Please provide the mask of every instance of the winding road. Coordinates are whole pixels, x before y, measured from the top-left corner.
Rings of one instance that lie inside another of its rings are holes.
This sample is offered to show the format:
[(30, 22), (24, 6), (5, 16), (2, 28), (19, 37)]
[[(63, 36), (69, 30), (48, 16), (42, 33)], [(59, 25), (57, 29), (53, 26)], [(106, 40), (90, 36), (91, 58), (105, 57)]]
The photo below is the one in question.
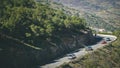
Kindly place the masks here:
[[(90, 45), (93, 49), (93, 51), (98, 50), (96, 49), (101, 48), (106, 45), (112, 42), (113, 40), (114, 42), (117, 38), (118, 37), (111, 35), (107, 35), (99, 34), (96, 36), (103, 37), (103, 41), (102, 39), (101, 41), (94, 45)], [(73, 61), (67, 58), (69, 57), (65, 56), (63, 57), (56, 60), (55, 59), (53, 63), (45, 64), (47, 65), (40, 66), (40, 68), (55, 68), (65, 63), (67, 63), (71, 61)], [(89, 52), (84, 49), (86, 48), (80, 48), (79, 51), (73, 53), (75, 54), (77, 58), (75, 60), (87, 54)], [(106, 38), (110, 38), (110, 41), (106, 41), (108, 42), (106, 44), (102, 44), (102, 43), (105, 39)]]

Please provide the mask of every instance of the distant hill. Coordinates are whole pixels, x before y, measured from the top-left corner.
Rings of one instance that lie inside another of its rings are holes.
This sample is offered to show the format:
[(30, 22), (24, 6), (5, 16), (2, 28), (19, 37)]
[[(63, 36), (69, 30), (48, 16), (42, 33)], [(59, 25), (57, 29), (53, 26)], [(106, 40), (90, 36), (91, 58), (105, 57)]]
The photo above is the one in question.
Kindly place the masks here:
[[(55, 5), (55, 2), (59, 4), (59, 6), (61, 5), (63, 6), (59, 7), (57, 6), (59, 10), (60, 8), (64, 11), (68, 11), (67, 12), (69, 15), (70, 13), (74, 15), (78, 15), (77, 14), (80, 16), (85, 17), (86, 21), (87, 19), (88, 26), (103, 28), (107, 29), (108, 30), (120, 29), (120, 19), (119, 21), (120, 17), (120, 12), (119, 14), (120, 10), (120, 0), (43, 0), (49, 3), (52, 2), (54, 2)], [(55, 8), (56, 5), (53, 6), (52, 4), (52, 6)]]

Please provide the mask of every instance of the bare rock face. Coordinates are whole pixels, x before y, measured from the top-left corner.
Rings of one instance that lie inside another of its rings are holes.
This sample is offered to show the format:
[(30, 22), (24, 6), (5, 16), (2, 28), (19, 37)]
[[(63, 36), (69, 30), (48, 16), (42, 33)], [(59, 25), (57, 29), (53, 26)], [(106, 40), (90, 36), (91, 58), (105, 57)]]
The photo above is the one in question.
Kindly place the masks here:
[(91, 31), (89, 30), (85, 30), (87, 31), (80, 31), (83, 33), (79, 35), (80, 34), (76, 35), (72, 35), (71, 37), (62, 37), (61, 39), (61, 43), (59, 45), (50, 47), (41, 52), (41, 54), (39, 53), (38, 52), (39, 56), (37, 59), (42, 60), (40, 61), (45, 60), (50, 60), (62, 55), (64, 55), (64, 54), (74, 50), (82, 47), (87, 46), (94, 43), (95, 41), (95, 39)]

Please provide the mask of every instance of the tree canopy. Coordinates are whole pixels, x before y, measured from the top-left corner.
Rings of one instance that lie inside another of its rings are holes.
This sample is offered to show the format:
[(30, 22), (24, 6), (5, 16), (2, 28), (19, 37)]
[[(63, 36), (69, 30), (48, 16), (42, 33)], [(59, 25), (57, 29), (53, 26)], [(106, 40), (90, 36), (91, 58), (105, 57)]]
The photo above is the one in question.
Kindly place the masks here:
[(58, 35), (63, 34), (63, 32), (67, 31), (69, 35), (69, 32), (78, 32), (82, 29), (85, 29), (86, 23), (84, 19), (76, 17), (77, 16), (72, 16), (72, 17), (63, 13), (63, 12), (59, 10), (55, 10), (49, 7), (49, 5), (44, 5), (40, 3), (35, 2), (32, 0), (22, 0), (18, 1), (14, 0), (1, 0), (0, 9), (0, 31), (4, 33), (20, 39), (24, 41), (29, 42), (29, 43), (34, 44), (40, 40), (45, 39), (49, 37), (51, 37), (55, 35), (60, 36)]

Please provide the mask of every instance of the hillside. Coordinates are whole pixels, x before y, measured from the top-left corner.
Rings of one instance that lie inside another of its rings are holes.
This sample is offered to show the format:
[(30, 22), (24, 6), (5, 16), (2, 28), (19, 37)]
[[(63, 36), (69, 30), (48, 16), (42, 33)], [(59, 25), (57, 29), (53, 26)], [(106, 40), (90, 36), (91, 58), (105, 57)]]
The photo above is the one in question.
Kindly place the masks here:
[(4, 2), (3, 5), (0, 6), (4, 8), (4, 9), (1, 8), (0, 16), (1, 14), (0, 21), (0, 29), (1, 33), (6, 34), (19, 39), (23, 41), (34, 45), (37, 44), (39, 45), (36, 40), (40, 38), (45, 39), (39, 41), (45, 41), (43, 40), (49, 39), (53, 36), (57, 35), (58, 36), (62, 36), (63, 31), (64, 32), (67, 32), (73, 34), (79, 33), (83, 28), (83, 31), (86, 27), (85, 26), (86, 24), (84, 19), (76, 17), (77, 16), (72, 17), (68, 16), (62, 12), (58, 10), (58, 11), (41, 4), (37, 4), (31, 0), (30, 1), (28, 0), (28, 2), (23, 3), (24, 1), (20, 3), (20, 4), (16, 1), (12, 3), (6, 1), (2, 1)]
[(50, 7), (46, 4), (36, 2), (33, 0), (22, 0), (18, 1), (14, 0), (1, 0), (0, 5), (0, 64), (0, 68), (36, 68), (39, 64), (39, 66), (58, 57), (63, 55), (78, 48), (83, 47), (82, 44), (90, 44), (95, 43), (91, 40), (95, 40), (95, 39), (90, 29), (86, 27), (86, 22), (84, 18), (80, 18), (76, 16), (71, 16), (66, 14), (60, 10), (57, 10)]
[[(67, 13), (71, 15), (71, 14), (76, 15), (82, 17), (83, 17), (87, 20), (88, 26), (102, 28), (104, 28), (108, 30), (112, 30), (113, 31), (115, 29), (119, 29), (120, 23), (120, 19), (119, 21), (120, 17), (120, 13), (119, 15), (120, 7), (119, 8), (120, 4), (120, 1), (118, 0), (113, 0), (115, 1), (111, 0), (101, 0), (103, 1), (97, 0), (47, 0), (45, 1), (51, 2), (55, 2), (59, 4), (59, 7), (61, 4), (64, 6), (60, 7), (59, 8), (59, 9), (61, 8), (62, 10), (66, 12), (67, 10)], [(54, 6), (56, 6), (55, 4)], [(71, 9), (73, 10), (70, 10)]]

